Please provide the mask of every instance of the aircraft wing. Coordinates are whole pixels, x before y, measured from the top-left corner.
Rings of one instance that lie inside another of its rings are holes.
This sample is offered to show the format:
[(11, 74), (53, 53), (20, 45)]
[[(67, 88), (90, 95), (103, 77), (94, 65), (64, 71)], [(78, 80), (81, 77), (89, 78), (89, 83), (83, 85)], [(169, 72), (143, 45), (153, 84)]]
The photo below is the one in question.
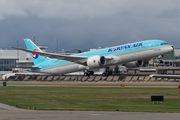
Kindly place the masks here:
[[(14, 47), (10, 46), (15, 49), (24, 51), (36, 54), (50, 58), (56, 59), (60, 59), (69, 61), (83, 65), (87, 65), (85, 64), (87, 61), (88, 57), (84, 56), (76, 56), (62, 55), (54, 53), (41, 52), (35, 51), (30, 50), (22, 48)], [(113, 59), (111, 58), (105, 58), (108, 60)]]

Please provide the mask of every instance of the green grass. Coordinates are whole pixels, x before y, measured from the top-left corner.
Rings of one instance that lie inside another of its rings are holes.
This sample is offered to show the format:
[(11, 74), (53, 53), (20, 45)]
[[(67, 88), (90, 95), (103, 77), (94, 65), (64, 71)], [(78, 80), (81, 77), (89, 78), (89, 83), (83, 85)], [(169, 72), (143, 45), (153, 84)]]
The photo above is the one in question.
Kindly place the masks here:
[[(51, 85), (65, 85), (63, 84), (70, 85), (118, 85), (122, 84), (129, 85), (141, 85), (156, 86), (177, 86), (180, 84), (177, 82), (119, 82), (121, 81), (117, 82), (58, 82), (52, 81), (54, 82), (48, 81), (50, 82), (46, 81), (6, 81), (7, 85), (10, 84), (15, 84), (13, 85), (17, 84), (32, 85), (48, 85), (46, 84)], [(0, 81), (0, 85), (3, 84), (3, 81)]]
[[(101, 88), (93, 87), (0, 87), (0, 102), (21, 108), (27, 109), (29, 105), (30, 109), (34, 106), (38, 110), (72, 110), (85, 111), (83, 110), (92, 111), (118, 111), (141, 112), (180, 112), (180, 99), (178, 95), (178, 88), (117, 88), (105, 87)], [(151, 97), (151, 94), (163, 94), (165, 98), (163, 104), (152, 104), (150, 97)]]

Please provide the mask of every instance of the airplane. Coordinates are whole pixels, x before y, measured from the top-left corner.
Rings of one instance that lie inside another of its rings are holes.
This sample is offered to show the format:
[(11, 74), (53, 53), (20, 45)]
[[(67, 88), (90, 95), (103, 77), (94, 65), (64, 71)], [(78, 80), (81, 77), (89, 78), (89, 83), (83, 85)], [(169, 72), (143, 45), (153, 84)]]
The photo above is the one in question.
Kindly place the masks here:
[(109, 68), (116, 65), (122, 64), (126, 66), (128, 68), (132, 68), (141, 67), (143, 64), (143, 60), (145, 59), (149, 59), (155, 57), (159, 57), (160, 59), (164, 55), (172, 51), (173, 47), (164, 41), (160, 40), (149, 40), (132, 43), (110, 47), (82, 53), (70, 55), (63, 55), (55, 53), (42, 52), (30, 39), (24, 39), (24, 41), (27, 47), (27, 49), (15, 47), (11, 47), (15, 49), (24, 51), (29, 52), (34, 63), (34, 66), (28, 68), (30, 72), (33, 72), (49, 74), (65, 74), (80, 71), (84, 71), (84, 74), (88, 76), (93, 75), (94, 73), (93, 69), (105, 68), (105, 70), (102, 75), (107, 76), (112, 74), (112, 73)]

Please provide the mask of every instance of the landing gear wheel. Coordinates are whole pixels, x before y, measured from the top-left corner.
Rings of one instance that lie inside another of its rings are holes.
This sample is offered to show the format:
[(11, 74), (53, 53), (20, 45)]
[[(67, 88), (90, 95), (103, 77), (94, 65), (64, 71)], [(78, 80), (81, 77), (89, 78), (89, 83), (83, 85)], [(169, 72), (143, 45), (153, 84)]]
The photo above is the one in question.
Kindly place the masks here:
[(112, 71), (108, 70), (110, 69), (108, 68), (104, 71), (106, 72), (102, 72), (104, 73), (101, 75), (106, 76), (112, 75)]
[(84, 74), (85, 76), (89, 76), (89, 75), (86, 71)]
[(90, 71), (90, 75), (94, 75), (94, 71)]
[(87, 76), (94, 75), (94, 71), (84, 71), (84, 75)]
[(110, 75), (108, 71), (107, 71), (103, 73), (103, 76), (109, 76)]
[(109, 71), (109, 75), (112, 75), (112, 71)]

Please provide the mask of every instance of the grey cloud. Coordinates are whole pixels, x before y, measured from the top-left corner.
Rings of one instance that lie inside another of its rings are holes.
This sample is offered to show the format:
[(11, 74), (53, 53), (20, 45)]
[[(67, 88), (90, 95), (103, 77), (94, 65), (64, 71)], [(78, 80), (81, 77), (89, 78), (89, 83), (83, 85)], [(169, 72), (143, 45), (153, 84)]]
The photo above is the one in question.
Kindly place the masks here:
[(9, 16), (27, 16), (30, 14), (35, 15), (39, 16), (38, 17), (51, 19), (52, 18), (59, 18), (73, 20), (77, 20), (85, 18), (91, 18), (107, 16), (111, 16), (120, 13), (129, 13), (129, 15), (131, 15), (143, 17), (150, 17), (155, 16), (160, 14), (166, 10), (172, 10), (175, 8), (180, 8), (180, 2), (176, 0), (153, 0), (149, 1), (139, 0), (99, 0), (91, 0), (89, 1), (81, 0), (32, 0), (1, 0), (0, 3), (0, 19), (5, 18)]
[[(60, 40), (59, 41), (59, 49), (66, 49), (64, 50), (91, 48), (104, 47), (111, 46), (133, 42), (144, 40), (153, 39), (161, 39), (166, 41), (172, 44), (176, 45), (180, 44), (178, 40), (180, 37), (179, 31), (180, 31), (179, 15), (180, 9), (180, 2), (172, 0), (157, 1), (153, 0), (152, 1), (136, 0), (103, 0), (97, 1), (93, 0), (89, 1), (79, 0), (75, 0), (71, 1), (67, 0), (51, 0), (53, 1), (45, 0), (29, 0), (25, 2), (24, 0), (8, 0), (8, 3), (2, 0), (0, 3), (0, 40), (2, 41), (0, 47), (3, 48), (7, 48), (11, 45), (12, 46), (16, 46), (18, 40), (19, 42), (19, 46), (24, 47), (23, 38), (29, 38), (36, 37), (36, 43), (39, 45), (44, 45), (49, 47), (48, 50), (51, 51), (56, 51), (56, 39)], [(8, 7), (12, 7), (9, 10)]]

